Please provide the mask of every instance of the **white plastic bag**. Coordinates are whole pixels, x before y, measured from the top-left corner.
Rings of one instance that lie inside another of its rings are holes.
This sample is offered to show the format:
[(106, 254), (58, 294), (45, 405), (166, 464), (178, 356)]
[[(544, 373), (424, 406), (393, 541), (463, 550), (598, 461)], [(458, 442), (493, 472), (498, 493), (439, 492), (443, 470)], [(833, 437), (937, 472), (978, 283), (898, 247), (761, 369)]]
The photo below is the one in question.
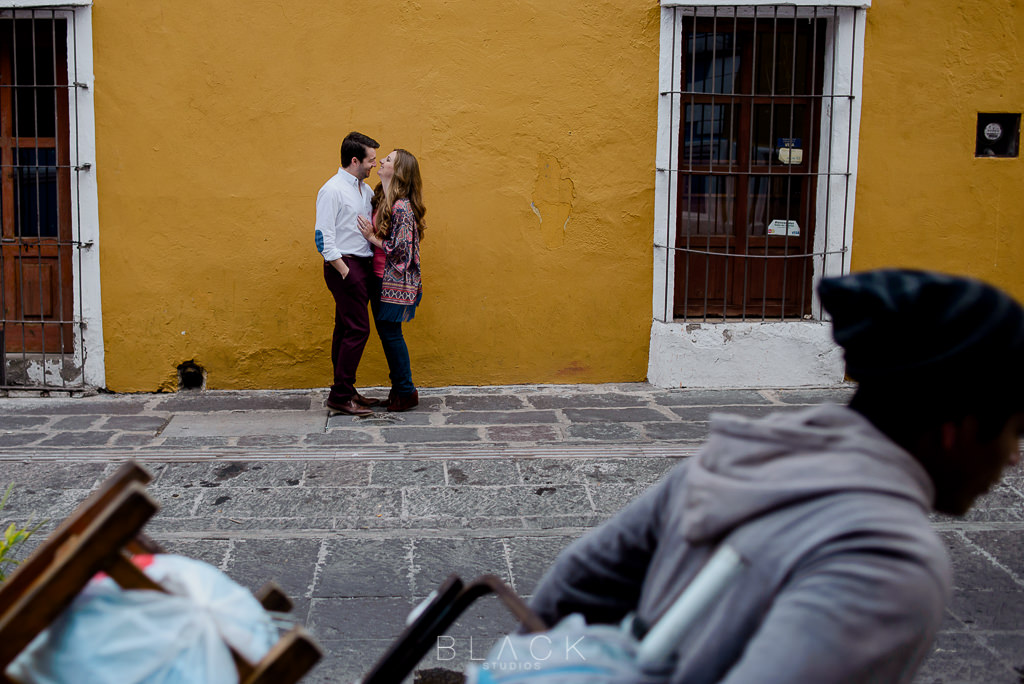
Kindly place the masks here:
[(61, 616), (31, 643), (8, 668), (8, 676), (24, 684), (167, 684), (238, 683), (238, 674), (226, 641), (250, 662), (259, 661), (277, 640), (277, 631), (266, 612), (250, 592), (207, 563), (172, 555), (137, 556), (135, 560), (148, 576), (172, 593), (143, 590), (122, 590), (110, 577), (96, 576)]

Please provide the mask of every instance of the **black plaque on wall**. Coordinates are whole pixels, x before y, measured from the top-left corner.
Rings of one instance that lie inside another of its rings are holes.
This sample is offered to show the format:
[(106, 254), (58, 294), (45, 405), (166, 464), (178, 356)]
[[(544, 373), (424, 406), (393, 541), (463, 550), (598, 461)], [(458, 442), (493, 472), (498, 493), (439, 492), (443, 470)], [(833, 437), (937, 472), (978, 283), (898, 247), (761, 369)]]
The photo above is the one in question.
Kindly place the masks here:
[(1021, 117), (1021, 113), (979, 113), (977, 123), (976, 146), (975, 157), (995, 157), (999, 158), (1018, 157)]

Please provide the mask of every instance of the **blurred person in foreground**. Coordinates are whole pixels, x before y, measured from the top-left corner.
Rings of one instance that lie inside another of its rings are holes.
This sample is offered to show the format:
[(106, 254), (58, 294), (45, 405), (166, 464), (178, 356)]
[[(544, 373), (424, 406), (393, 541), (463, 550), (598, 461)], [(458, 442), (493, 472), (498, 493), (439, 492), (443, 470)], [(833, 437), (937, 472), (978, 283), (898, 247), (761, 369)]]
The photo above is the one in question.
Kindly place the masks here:
[(720, 544), (727, 542), (747, 559), (750, 567), (678, 647), (670, 681), (677, 683), (911, 682), (938, 631), (951, 587), (951, 566), (945, 547), (928, 521), (931, 512), (960, 516), (999, 479), (1004, 468), (1019, 461), (1019, 439), (1024, 428), (1024, 309), (1006, 293), (976, 280), (911, 270), (880, 270), (823, 280), (819, 288), (822, 305), (832, 318), (835, 340), (844, 348), (848, 375), (859, 384), (848, 406), (825, 405), (753, 419), (715, 414), (707, 445), (601, 527), (564, 550), (536, 589), (530, 606), (551, 625), (571, 613), (582, 613), (589, 623), (615, 623), (634, 612), (637, 637), (662, 614)]

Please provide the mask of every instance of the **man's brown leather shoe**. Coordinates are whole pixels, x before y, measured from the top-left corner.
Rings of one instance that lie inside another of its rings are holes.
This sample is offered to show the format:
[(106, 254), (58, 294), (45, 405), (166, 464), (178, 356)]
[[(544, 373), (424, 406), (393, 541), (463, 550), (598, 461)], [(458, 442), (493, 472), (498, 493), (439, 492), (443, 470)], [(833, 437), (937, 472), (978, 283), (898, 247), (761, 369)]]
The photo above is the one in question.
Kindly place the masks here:
[(381, 404), (381, 400), (374, 398), (370, 398), (362, 395), (358, 393), (356, 393), (353, 398), (354, 402), (361, 406), (366, 407), (371, 407), (376, 406)]
[(388, 412), (398, 412), (407, 411), (414, 408), (418, 405), (418, 391), (414, 391), (413, 393), (406, 395), (395, 394), (387, 406)]
[(351, 398), (347, 401), (343, 403), (332, 402), (329, 398), (325, 401), (325, 405), (331, 410), (340, 413), (360, 417), (365, 417), (373, 414), (372, 410), (359, 405)]

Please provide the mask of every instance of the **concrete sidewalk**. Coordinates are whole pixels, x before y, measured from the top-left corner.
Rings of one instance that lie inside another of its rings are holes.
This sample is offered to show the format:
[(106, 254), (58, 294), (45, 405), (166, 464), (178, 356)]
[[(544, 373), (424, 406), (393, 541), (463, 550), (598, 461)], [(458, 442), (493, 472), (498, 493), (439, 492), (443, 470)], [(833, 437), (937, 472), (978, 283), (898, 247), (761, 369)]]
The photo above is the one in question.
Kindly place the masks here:
[[(183, 392), (175, 394), (103, 395), (64, 399), (7, 397), (0, 400), (0, 450), (24, 453), (125, 454), (141, 457), (157, 453), (295, 455), (416, 454), (431, 445), (490, 453), (581, 447), (619, 445), (630, 452), (662, 445), (698, 445), (705, 436), (710, 412), (725, 407), (748, 416), (828, 401), (843, 401), (850, 390), (795, 390), (665, 391), (643, 383), (604, 385), (477, 387), (423, 389), (417, 410), (392, 414), (378, 408), (372, 417), (330, 416), (323, 406), (326, 390), (263, 392)], [(369, 396), (385, 396), (386, 390), (363, 390)]]
[[(721, 410), (751, 415), (846, 399), (851, 390), (661, 390), (644, 384), (423, 389), (418, 411), (360, 419), (326, 415), (323, 391), (181, 393), (173, 395), (101, 395), (77, 398), (0, 397), (0, 483), (19, 483), (2, 518), (22, 522), (31, 515), (58, 522), (125, 458), (139, 459), (156, 476), (149, 489), (164, 507), (146, 529), (169, 549), (209, 561), (251, 588), (276, 578), (297, 601), (296, 618), (308, 626), (326, 648), (327, 656), (306, 681), (343, 682), (363, 674), (400, 630), (405, 614), (453, 571), (467, 578), (494, 571), (527, 597), (554, 556), (563, 546), (613, 513), (678, 462), (692, 454), (706, 436), (710, 412)], [(1024, 645), (1024, 472), (1019, 467), (964, 520), (934, 519), (954, 558), (957, 586), (942, 633), (917, 682), (1021, 682)], [(420, 667), (456, 669), (485, 653), (492, 640), (515, 626), (496, 602), (481, 599), (451, 629), (450, 649), (432, 652)]]

